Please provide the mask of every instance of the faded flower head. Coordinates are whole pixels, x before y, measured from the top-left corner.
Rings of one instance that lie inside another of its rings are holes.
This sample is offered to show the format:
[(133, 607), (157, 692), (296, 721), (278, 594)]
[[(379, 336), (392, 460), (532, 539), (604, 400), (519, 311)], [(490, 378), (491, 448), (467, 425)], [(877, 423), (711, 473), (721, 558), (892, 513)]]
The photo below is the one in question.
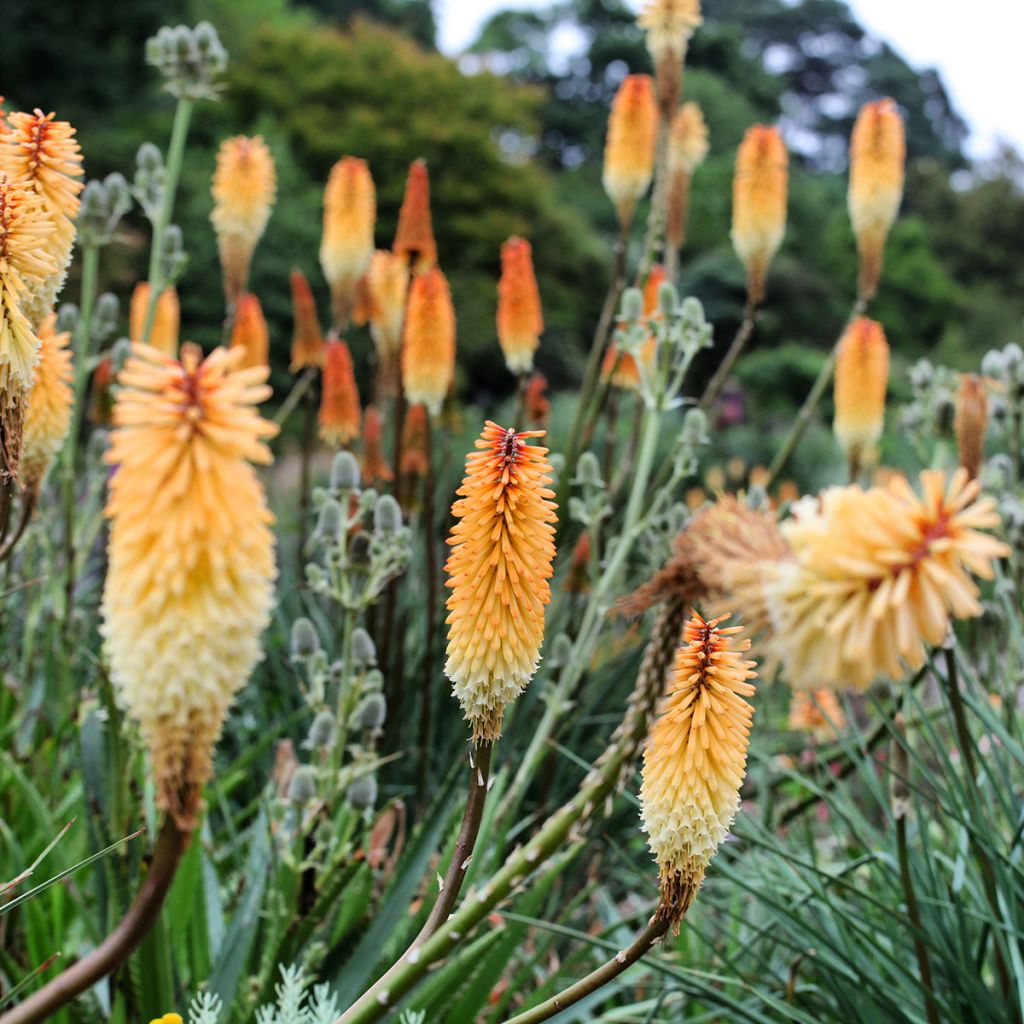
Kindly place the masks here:
[(682, 105), (674, 114), (668, 138), (668, 182), (666, 240), (670, 246), (679, 249), (684, 241), (692, 176), (706, 157), (709, 149), (708, 130), (700, 107), (692, 101)]
[(647, 0), (637, 20), (639, 27), (645, 31), (647, 47), (655, 67), (659, 98), (662, 111), (668, 116), (675, 110), (681, 90), (683, 65), (689, 40), (703, 21), (700, 8), (700, 0)]
[(972, 478), (978, 478), (984, 458), (984, 447), (988, 421), (988, 402), (984, 380), (976, 375), (964, 374), (956, 395), (956, 410), (954, 424), (957, 441), (960, 464)]

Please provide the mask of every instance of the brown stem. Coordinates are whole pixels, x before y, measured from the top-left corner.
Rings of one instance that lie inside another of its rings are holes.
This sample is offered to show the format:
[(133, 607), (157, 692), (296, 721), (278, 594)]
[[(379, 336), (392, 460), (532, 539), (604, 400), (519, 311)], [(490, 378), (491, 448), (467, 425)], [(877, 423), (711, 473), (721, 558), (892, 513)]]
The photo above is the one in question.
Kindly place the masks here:
[(182, 856), (187, 848), (192, 832), (181, 831), (169, 816), (165, 821), (157, 840), (151, 866), (135, 900), (122, 919), (104, 941), (87, 955), (68, 967), (35, 993), (0, 1017), (0, 1024), (36, 1024), (49, 1018), (77, 996), (117, 969), (134, 951), (156, 921)]
[(743, 319), (724, 358), (709, 382), (699, 402), (699, 407), (705, 410), (711, 406), (723, 388), (734, 365), (752, 335), (755, 325), (755, 305), (749, 298), (744, 309)]
[(14, 533), (7, 537), (0, 548), (0, 563), (9, 558), (18, 542), (22, 536), (30, 520), (36, 501), (36, 493), (32, 491), (26, 491), (22, 499), (20, 514)]
[(306, 368), (296, 381), (289, 392), (274, 418), (274, 423), (280, 427), (284, 424), (299, 402), (303, 398), (315, 379), (317, 371), (317, 367), (311, 366)]
[(617, 977), (635, 963), (655, 945), (666, 934), (670, 923), (669, 919), (656, 915), (627, 948), (582, 979), (540, 1004), (510, 1019), (506, 1024), (537, 1024), (550, 1018), (594, 992)]

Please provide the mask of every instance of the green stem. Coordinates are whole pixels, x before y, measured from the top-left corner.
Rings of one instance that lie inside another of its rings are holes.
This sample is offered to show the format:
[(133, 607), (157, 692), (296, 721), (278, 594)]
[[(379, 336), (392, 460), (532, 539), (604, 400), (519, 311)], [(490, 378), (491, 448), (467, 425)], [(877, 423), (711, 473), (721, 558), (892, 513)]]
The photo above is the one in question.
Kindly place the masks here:
[(712, 405), (724, 386), (733, 367), (753, 333), (755, 325), (755, 306), (748, 299), (741, 323), (727, 352), (708, 384), (699, 402), (699, 408), (706, 409)]
[(157, 301), (166, 284), (163, 268), (163, 254), (166, 230), (171, 222), (183, 160), (189, 124), (194, 103), (192, 99), (181, 97), (177, 103), (165, 171), (160, 211), (157, 219), (153, 224), (153, 232), (148, 271), (149, 294), (142, 335), (141, 342), (148, 343), (153, 325)]

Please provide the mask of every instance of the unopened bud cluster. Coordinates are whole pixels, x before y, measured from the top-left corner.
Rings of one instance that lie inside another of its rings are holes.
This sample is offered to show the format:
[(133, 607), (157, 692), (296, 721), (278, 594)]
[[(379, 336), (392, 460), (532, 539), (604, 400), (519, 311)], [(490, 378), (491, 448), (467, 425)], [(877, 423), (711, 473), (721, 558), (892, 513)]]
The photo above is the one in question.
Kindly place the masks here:
[(227, 65), (228, 56), (214, 27), (204, 20), (193, 28), (183, 25), (162, 27), (156, 35), (148, 40), (146, 46), (146, 62), (157, 68), (163, 77), (165, 89), (176, 97), (191, 100), (216, 98), (219, 88), (219, 81)]

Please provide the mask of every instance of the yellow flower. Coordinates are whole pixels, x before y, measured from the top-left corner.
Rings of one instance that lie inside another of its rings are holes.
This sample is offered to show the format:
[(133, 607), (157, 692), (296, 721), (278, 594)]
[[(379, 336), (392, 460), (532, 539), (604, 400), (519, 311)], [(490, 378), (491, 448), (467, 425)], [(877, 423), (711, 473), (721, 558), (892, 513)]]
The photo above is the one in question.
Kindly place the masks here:
[(336, 329), (343, 329), (346, 325), (355, 299), (357, 284), (368, 268), (374, 252), (373, 235), (376, 217), (376, 191), (367, 163), (355, 157), (344, 157), (335, 164), (331, 171), (324, 195), (323, 233), (320, 251), (321, 267), (331, 290)]
[(809, 733), (819, 742), (827, 741), (835, 737), (846, 725), (846, 718), (835, 692), (827, 688), (818, 688), (812, 691), (795, 691), (791, 694), (788, 724), (789, 730)]
[(539, 292), (534, 271), (530, 242), (518, 237), (511, 237), (502, 245), (501, 254), (502, 271), (498, 286), (497, 327), (498, 338), (509, 370), (516, 375), (532, 371), (534, 354), (539, 345), (539, 338), (544, 329)]
[(826, 489), (818, 503), (797, 503), (794, 516), (781, 529), (795, 556), (767, 567), (764, 586), (773, 621), (774, 644), (789, 683), (803, 689), (821, 686), (868, 688), (880, 675), (896, 679), (924, 664), (926, 645), (937, 645), (944, 640), (951, 618), (970, 618), (982, 614), (978, 588), (971, 575), (991, 580), (994, 560), (1009, 554), (1009, 547), (981, 531), (996, 527), (1000, 522), (993, 498), (979, 498), (979, 484), (960, 468), (947, 481), (942, 471), (930, 470), (921, 473), (922, 496), (917, 495), (903, 476), (894, 475), (886, 485), (863, 490), (855, 485)]
[(0, 119), (0, 175), (6, 175), (11, 183), (36, 195), (54, 225), (45, 242), (55, 269), (31, 285), (22, 307), (33, 325), (38, 325), (52, 308), (61, 289), (71, 257), (76, 232), (74, 223), (80, 206), (79, 195), (83, 187), (80, 148), (75, 138), (75, 130), (68, 122), (56, 121), (53, 113), (45, 115), (38, 109), (32, 113), (14, 112), (6, 116), (6, 124)]
[(695, 102), (687, 102), (674, 114), (668, 138), (668, 195), (666, 236), (668, 244), (679, 250), (684, 241), (692, 176), (706, 157), (709, 149), (708, 130), (700, 107)]
[(390, 369), (394, 366), (401, 350), (406, 298), (409, 280), (409, 273), (404, 256), (378, 249), (374, 254), (366, 277), (369, 302), (369, 317), (371, 334), (381, 362)]
[(886, 394), (889, 372), (889, 347), (881, 324), (866, 317), (858, 317), (844, 333), (837, 348), (834, 392), (835, 402), (834, 433), (854, 469), (875, 462), (876, 445), (883, 431)]
[(229, 303), (235, 304), (246, 289), (253, 252), (265, 230), (276, 195), (276, 174), (272, 155), (261, 136), (249, 137), (240, 135), (223, 141), (218, 151), (216, 168), (211, 189), (215, 205), (210, 218), (216, 232), (226, 295)]
[(424, 273), (414, 275), (409, 292), (404, 327), (404, 342), (401, 354), (401, 376), (406, 399), (410, 405), (424, 403), (432, 415), (437, 415), (454, 379), (456, 336), (455, 314), (447, 279), (436, 265)]
[(604, 158), (603, 184), (617, 211), (622, 226), (630, 224), (637, 201), (646, 193), (653, 177), (657, 136), (658, 112), (654, 99), (651, 78), (646, 75), (627, 75), (621, 84), (613, 101), (609, 118)]
[(56, 317), (52, 312), (43, 322), (39, 330), (40, 353), (33, 384), (29, 392), (24, 424), (21, 476), (26, 490), (31, 493), (37, 492), (52, 461), (61, 448), (69, 430), (73, 399), (71, 384), (73, 379), (72, 358), (68, 347), (70, 336), (68, 332), (57, 333), (55, 329)]
[(758, 124), (748, 129), (738, 150), (733, 185), (732, 239), (736, 252), (747, 271), (748, 302), (756, 304), (763, 300), (766, 276), (771, 261), (783, 241), (786, 223), (788, 179), (788, 158), (785, 146), (776, 128)]
[(183, 1018), (179, 1014), (172, 1012), (164, 1013), (163, 1017), (151, 1019), (150, 1024), (183, 1024)]
[(850, 146), (850, 175), (848, 195), (848, 207), (857, 242), (860, 261), (859, 292), (866, 299), (874, 295), (882, 271), (883, 251), (887, 235), (898, 213), (903, 194), (905, 167), (905, 134), (902, 118), (894, 101), (889, 98), (863, 105), (854, 126)]
[(700, 0), (648, 0), (637, 19), (638, 26), (645, 31), (647, 47), (655, 67), (661, 109), (668, 115), (675, 110), (681, 89), (683, 64), (690, 38), (703, 21), (700, 8)]
[(238, 369), (241, 353), (218, 348), (204, 360), (197, 346), (185, 344), (180, 362), (150, 347), (136, 345), (120, 374), (108, 462), (114, 467), (106, 513), (110, 517), (109, 568), (102, 602), (104, 640), (114, 684), (124, 705), (138, 724), (151, 756), (159, 802), (183, 829), (194, 828), (202, 786), (212, 773), (212, 751), (233, 698), (261, 657), (260, 636), (269, 619), (273, 600), (274, 544), (263, 488), (250, 462), (269, 464), (272, 455), (264, 442), (278, 430), (259, 416), (255, 406), (269, 396), (266, 367)]
[(544, 431), (515, 432), (488, 421), (475, 447), (479, 450), (466, 456), (466, 475), (451, 510), (457, 521), (447, 542), (453, 548), (445, 568), (449, 574), (447, 663), (445, 669), (477, 742), (491, 742), (499, 737), (505, 707), (522, 692), (537, 668), (544, 631), (544, 608), (550, 599), (550, 580), (555, 549), (553, 524), (557, 519), (546, 448), (531, 445), (528, 439), (543, 436)]
[(643, 778), (640, 793), (643, 826), (659, 866), (660, 897), (657, 915), (677, 926), (702, 883), (708, 864), (727, 834), (739, 805), (739, 792), (744, 776), (753, 708), (744, 698), (754, 694), (755, 663), (742, 657), (750, 642), (738, 640), (739, 627), (720, 628), (721, 619), (705, 620), (696, 613), (686, 625), (665, 698), (644, 753)]
[[(174, 286), (167, 286), (162, 291), (156, 303), (149, 335), (148, 344), (173, 357), (177, 355), (180, 325), (180, 306), (177, 292)], [(142, 342), (149, 299), (150, 289), (147, 281), (139, 281), (136, 286), (131, 297), (129, 312), (129, 332), (131, 340), (135, 342)]]

